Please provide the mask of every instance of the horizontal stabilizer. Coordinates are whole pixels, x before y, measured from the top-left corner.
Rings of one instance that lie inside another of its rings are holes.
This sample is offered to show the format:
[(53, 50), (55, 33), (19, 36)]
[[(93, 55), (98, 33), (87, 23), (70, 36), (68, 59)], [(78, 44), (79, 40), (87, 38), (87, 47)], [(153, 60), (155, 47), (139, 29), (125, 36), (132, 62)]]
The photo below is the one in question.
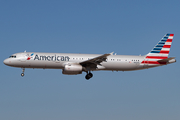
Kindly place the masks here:
[(157, 61), (160, 63), (173, 63), (177, 61), (174, 59), (176, 57), (170, 57), (170, 58), (159, 60)]

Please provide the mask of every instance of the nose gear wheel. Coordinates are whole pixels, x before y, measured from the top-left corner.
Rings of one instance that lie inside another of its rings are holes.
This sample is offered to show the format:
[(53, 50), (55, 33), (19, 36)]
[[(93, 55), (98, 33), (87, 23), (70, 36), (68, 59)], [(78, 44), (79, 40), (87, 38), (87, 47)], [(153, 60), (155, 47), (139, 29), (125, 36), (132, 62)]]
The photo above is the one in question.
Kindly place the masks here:
[(23, 78), (24, 74), (25, 68), (23, 68), (22, 71), (21, 75)]
[(24, 73), (21, 73), (22, 78), (24, 75)]

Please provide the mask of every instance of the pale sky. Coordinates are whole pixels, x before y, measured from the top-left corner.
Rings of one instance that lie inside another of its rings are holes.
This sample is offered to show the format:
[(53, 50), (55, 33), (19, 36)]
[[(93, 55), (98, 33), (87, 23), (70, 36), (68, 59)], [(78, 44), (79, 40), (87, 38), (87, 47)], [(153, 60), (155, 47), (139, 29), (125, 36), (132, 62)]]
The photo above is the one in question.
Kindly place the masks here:
[[(67, 1), (63, 0), (15, 0), (0, 0), (0, 26), (1, 62), (0, 66), (1, 70), (0, 81), (0, 119), (3, 120), (180, 120), (180, 86), (179, 61), (180, 15), (179, 0), (170, 1), (164, 0), (153, 0), (149, 1), (139, 0), (70, 0)], [(24, 51), (31, 52), (46, 52), (98, 54), (102, 54), (114, 52), (121, 55), (145, 55), (153, 48), (166, 33), (174, 33), (174, 38), (169, 57), (176, 57), (177, 62), (169, 65), (145, 70), (125, 72), (99, 71), (93, 72), (94, 76), (88, 82), (85, 78), (85, 74), (69, 76), (63, 75), (61, 70), (26, 69), (24, 78), (21, 77), (22, 68), (13, 68), (3, 64), (3, 60), (10, 56), (11, 54)]]

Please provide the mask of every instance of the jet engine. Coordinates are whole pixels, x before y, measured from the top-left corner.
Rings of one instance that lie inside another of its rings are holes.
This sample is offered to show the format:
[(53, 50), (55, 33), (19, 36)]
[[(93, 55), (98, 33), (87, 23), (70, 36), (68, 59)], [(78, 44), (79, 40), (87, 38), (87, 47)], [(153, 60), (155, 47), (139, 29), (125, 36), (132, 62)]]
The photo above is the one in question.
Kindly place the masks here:
[(82, 69), (83, 69), (81, 65), (65, 65), (64, 69), (62, 71), (63, 74), (69, 75), (73, 75), (82, 74)]

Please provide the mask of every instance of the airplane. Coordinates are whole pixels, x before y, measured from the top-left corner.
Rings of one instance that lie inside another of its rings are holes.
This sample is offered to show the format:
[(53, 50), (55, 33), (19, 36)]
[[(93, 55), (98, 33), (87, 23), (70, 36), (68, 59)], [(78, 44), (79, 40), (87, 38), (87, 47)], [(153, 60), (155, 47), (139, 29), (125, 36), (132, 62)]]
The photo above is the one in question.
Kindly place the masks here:
[(4, 64), (13, 67), (17, 67), (22, 68), (22, 72), (21, 75), (23, 78), (24, 74), (25, 68), (33, 68), (52, 69), (62, 69), (62, 74), (69, 75), (73, 75), (82, 74), (82, 72), (86, 72), (87, 73), (85, 77), (88, 80), (93, 77), (92, 71), (106, 70), (109, 71), (129, 71), (147, 69), (149, 68), (161, 66), (169, 64), (176, 62), (176, 61), (175, 57), (168, 57), (170, 49), (174, 34), (166, 34), (151, 51), (147, 54), (143, 56), (125, 55), (117, 55), (112, 53), (114, 52), (107, 54), (81, 54), (59, 53), (51, 53), (29, 52), (24, 51), (26, 52), (17, 53), (12, 55), (8, 58), (4, 60)]

